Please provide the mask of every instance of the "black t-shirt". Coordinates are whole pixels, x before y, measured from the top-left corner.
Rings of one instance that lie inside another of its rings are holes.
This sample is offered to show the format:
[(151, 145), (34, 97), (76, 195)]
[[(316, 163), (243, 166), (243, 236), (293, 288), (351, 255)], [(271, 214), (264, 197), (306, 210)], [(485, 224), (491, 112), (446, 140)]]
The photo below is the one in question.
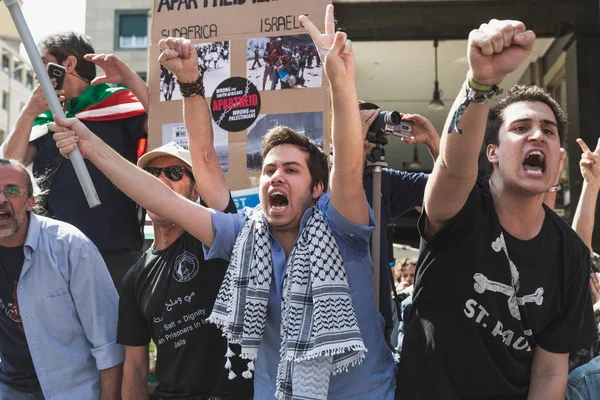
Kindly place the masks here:
[(26, 339), (21, 319), (17, 296), (17, 287), (24, 261), (24, 255), (23, 246), (11, 247), (0, 246), (0, 350), (0, 383), (5, 384), (10, 387), (21, 392), (32, 393), (41, 390)]
[[(204, 260), (202, 243), (185, 231), (173, 244), (161, 251), (148, 250), (128, 272), (124, 279), (122, 292), (119, 304), (118, 343), (130, 346), (143, 346), (148, 344), (151, 337), (157, 345), (156, 374), (159, 384), (153, 393), (163, 398), (176, 398), (188, 396), (229, 396), (233, 399), (246, 400), (252, 398), (253, 392), (252, 380), (242, 378), (242, 372), (246, 370), (247, 363), (236, 356), (232, 357), (233, 370), (239, 378), (228, 380), (228, 372), (225, 368), (227, 347), (226, 341), (219, 329), (206, 321), (210, 314), (228, 265), (227, 261), (220, 259)], [(232, 348), (237, 355), (240, 349), (236, 346)]]
[[(71, 161), (61, 156), (51, 134), (47, 134), (35, 141), (38, 152), (33, 165), (34, 175), (43, 182), (52, 172), (57, 171), (47, 197), (47, 203), (50, 215), (57, 219), (74, 225), (90, 238), (100, 251), (115, 250), (141, 250), (143, 242), (143, 210), (122, 192), (95, 166), (86, 159), (85, 162), (99, 197), (102, 204), (95, 208), (90, 208), (80, 186)], [(110, 121), (81, 121), (94, 133), (126, 159), (135, 164), (137, 160), (138, 140), (145, 136), (144, 126), (146, 115)]]
[[(491, 195), (476, 184), (463, 208), (435, 237), (423, 239), (416, 273), (411, 316), (404, 339), (399, 376), (399, 391), (411, 399), (526, 399), (534, 350), (537, 345), (550, 352), (565, 353), (584, 347), (594, 341), (596, 336), (589, 286), (589, 250), (574, 231), (552, 211), (545, 206), (545, 217), (541, 231), (535, 238), (525, 241), (514, 238), (500, 226)], [(422, 239), (426, 215), (424, 211), (419, 223)]]

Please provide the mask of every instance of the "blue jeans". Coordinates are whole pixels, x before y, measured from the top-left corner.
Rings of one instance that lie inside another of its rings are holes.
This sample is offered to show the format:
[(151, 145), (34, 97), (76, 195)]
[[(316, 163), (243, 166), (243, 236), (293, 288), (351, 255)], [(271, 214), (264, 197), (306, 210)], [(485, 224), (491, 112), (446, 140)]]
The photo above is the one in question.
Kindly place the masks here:
[(575, 369), (569, 374), (566, 395), (567, 400), (591, 400), (600, 399), (600, 356), (598, 356), (590, 361), (590, 362)]
[(30, 393), (20, 392), (4, 384), (0, 384), (0, 400), (44, 400), (44, 397), (41, 391)]

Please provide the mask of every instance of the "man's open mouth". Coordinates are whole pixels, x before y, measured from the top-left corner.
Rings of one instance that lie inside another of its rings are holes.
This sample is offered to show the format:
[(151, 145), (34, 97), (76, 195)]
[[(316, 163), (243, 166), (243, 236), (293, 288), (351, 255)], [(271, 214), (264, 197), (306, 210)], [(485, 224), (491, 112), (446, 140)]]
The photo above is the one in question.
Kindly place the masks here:
[(282, 211), (286, 209), (289, 203), (287, 198), (282, 192), (278, 191), (273, 191), (269, 196), (269, 204), (272, 210), (277, 212), (278, 211)]
[(523, 163), (523, 168), (526, 173), (533, 175), (538, 175), (540, 176), (544, 174), (546, 170), (545, 157), (543, 153), (537, 150), (534, 150), (527, 154)]
[(0, 210), (0, 222), (6, 221), (6, 220), (10, 219), (12, 215), (10, 211), (6, 210)]

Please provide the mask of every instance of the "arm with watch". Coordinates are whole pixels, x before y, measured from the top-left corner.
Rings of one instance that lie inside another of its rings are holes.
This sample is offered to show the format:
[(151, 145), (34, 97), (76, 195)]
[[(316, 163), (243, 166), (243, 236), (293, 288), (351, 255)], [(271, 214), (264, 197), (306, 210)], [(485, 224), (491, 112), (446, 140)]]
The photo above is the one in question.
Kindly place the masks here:
[(190, 40), (170, 37), (159, 41), (159, 47), (161, 51), (159, 62), (174, 74), (178, 82), (183, 99), (183, 113), (189, 148), (195, 180), (199, 183), (197, 187), (200, 196), (207, 206), (216, 210), (225, 211), (230, 201), (229, 190), (214, 145), (214, 135), (211, 115), (205, 95), (205, 91), (202, 74), (199, 70), (197, 52)]
[(477, 179), (478, 167), (478, 159), (485, 133), (488, 112), (491, 106), (490, 99), (500, 93), (499, 86), (507, 74), (516, 70), (530, 53), (535, 39), (535, 33), (527, 31), (523, 23), (516, 21), (501, 21), (493, 20), (488, 24), (484, 24), (478, 29), (472, 31), (469, 36), (468, 49), (469, 70), (466, 81), (459, 93), (450, 112), (442, 135), (440, 153), (429, 179), (425, 190), (424, 205), (427, 218), (425, 226), (425, 236), (433, 236), (462, 209)]

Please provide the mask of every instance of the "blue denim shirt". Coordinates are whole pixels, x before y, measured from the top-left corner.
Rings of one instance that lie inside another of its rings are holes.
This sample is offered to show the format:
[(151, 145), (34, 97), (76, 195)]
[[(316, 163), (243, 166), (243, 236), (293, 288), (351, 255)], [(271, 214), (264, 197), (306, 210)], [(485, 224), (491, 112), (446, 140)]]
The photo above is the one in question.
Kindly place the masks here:
[(25, 259), (18, 285), (18, 295), (19, 307), (26, 338), (36, 372), (44, 397), (48, 400), (100, 399), (100, 386), (99, 371), (122, 363), (124, 359), (124, 348), (116, 343), (118, 304), (118, 295), (99, 252), (93, 243), (74, 226), (30, 213), (30, 222), (24, 247)]
[[(365, 358), (359, 366), (349, 368), (348, 372), (339, 373), (331, 377), (327, 399), (386, 400), (393, 399), (395, 387), (395, 367), (393, 357), (383, 337), (384, 321), (375, 304), (373, 288), (373, 265), (370, 257), (369, 242), (371, 232), (374, 227), (374, 220), (371, 213), (369, 226), (356, 225), (342, 217), (333, 207), (330, 201), (330, 194), (323, 194), (317, 204), (323, 214), (328, 225), (336, 239), (345, 264), (351, 295), (364, 343), (368, 350)], [(255, 364), (255, 400), (275, 400), (275, 384), (279, 360), (281, 300), (287, 259), (282, 247), (271, 235), (271, 247), (274, 278), (271, 283), (270, 296), (267, 308), (267, 324)], [(229, 259), (237, 236), (254, 209), (245, 208), (237, 214), (229, 214), (213, 211), (212, 222), (215, 238), (210, 249), (205, 248), (205, 259), (216, 258)], [(300, 230), (304, 227), (310, 215), (309, 209), (301, 219)]]
[(568, 383), (566, 393), (567, 400), (595, 400), (600, 399), (600, 356), (597, 356), (589, 362), (577, 368), (570, 373), (568, 377)]

